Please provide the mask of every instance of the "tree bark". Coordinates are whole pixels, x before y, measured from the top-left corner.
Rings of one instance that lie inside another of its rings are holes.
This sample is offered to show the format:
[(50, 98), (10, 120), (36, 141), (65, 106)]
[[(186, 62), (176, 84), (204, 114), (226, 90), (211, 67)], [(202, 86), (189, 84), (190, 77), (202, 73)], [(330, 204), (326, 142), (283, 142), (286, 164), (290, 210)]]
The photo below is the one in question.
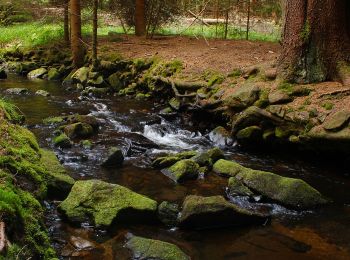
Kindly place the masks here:
[(145, 0), (136, 0), (135, 19), (135, 34), (138, 36), (145, 36), (146, 34), (146, 26), (145, 7)]
[(349, 71), (348, 66), (350, 59), (350, 5), (348, 0), (286, 0), (286, 8), (282, 48), (282, 53), (279, 60), (279, 72), (281, 76), (289, 82), (304, 83), (320, 82), (328, 80), (340, 80), (347, 83)]
[(70, 41), (69, 22), (69, 0), (65, 0), (64, 3), (64, 40), (67, 45), (69, 45)]
[(94, 0), (93, 13), (93, 28), (92, 53), (92, 57), (93, 67), (97, 67), (98, 66), (97, 51), (97, 47), (98, 43), (97, 39), (98, 21), (98, 0)]
[(71, 47), (73, 59), (73, 65), (78, 68), (82, 66), (84, 63), (84, 49), (82, 44), (81, 23), (81, 9), (80, 0), (70, 0), (71, 20)]

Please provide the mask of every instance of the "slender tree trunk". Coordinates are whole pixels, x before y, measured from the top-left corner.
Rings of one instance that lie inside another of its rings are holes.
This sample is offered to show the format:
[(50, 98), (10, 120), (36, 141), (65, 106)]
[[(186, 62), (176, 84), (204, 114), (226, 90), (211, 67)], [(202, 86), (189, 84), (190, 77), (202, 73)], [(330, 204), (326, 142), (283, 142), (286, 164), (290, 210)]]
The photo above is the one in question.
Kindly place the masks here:
[(70, 41), (69, 23), (69, 0), (65, 0), (64, 3), (64, 40), (67, 45), (69, 45)]
[(81, 11), (80, 0), (70, 0), (71, 20), (71, 45), (73, 60), (73, 65), (76, 67), (80, 67), (83, 65), (84, 61), (84, 49), (82, 44), (81, 23)]
[(145, 8), (145, 0), (136, 0), (135, 19), (135, 34), (138, 36), (145, 36), (146, 34), (146, 27)]
[(97, 39), (98, 21), (98, 0), (94, 0), (93, 13), (93, 32), (92, 51), (92, 58), (93, 66), (96, 67), (98, 66), (97, 51), (97, 47), (98, 43)]
[(246, 33), (246, 40), (249, 40), (250, 23), (251, 9), (251, 2), (252, 1), (248, 0), (247, 13), (247, 18)]
[(349, 0), (286, 0), (286, 4), (285, 23), (283, 35), (282, 52), (279, 62), (279, 71), (283, 78), (291, 82), (304, 83), (319, 82), (327, 80), (340, 80), (344, 83), (349, 83), (350, 43), (350, 5)]

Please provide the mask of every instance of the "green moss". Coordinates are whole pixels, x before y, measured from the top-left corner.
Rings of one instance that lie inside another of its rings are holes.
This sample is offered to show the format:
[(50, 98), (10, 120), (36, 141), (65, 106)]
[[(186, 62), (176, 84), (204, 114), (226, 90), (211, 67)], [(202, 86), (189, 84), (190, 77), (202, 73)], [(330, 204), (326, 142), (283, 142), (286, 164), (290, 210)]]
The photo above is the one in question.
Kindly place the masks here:
[(186, 159), (192, 158), (198, 154), (196, 151), (185, 151), (187, 152), (183, 152), (175, 154), (171, 154), (167, 156), (158, 157), (153, 161), (152, 166), (158, 168), (163, 168), (168, 167), (172, 165), (181, 160)]
[(152, 259), (173, 260), (189, 260), (190, 258), (175, 245), (166, 242), (138, 237), (134, 236), (127, 242), (126, 247), (128, 248), (133, 252), (134, 258), (145, 259)]
[(332, 110), (334, 106), (334, 104), (333, 103), (328, 101), (329, 102), (324, 102), (322, 105), (323, 108), (327, 110)]
[(293, 93), (294, 89), (294, 85), (290, 83), (286, 82), (282, 82), (278, 85), (278, 89), (284, 92), (289, 95), (291, 95)]
[(242, 171), (245, 170), (244, 167), (235, 162), (221, 159), (222, 160), (218, 160), (213, 166), (213, 171), (218, 174), (222, 175), (226, 177), (233, 177), (235, 176)]
[(199, 171), (199, 166), (195, 161), (188, 159), (187, 159), (179, 161), (165, 171), (165, 174), (172, 179), (177, 182), (182, 182), (186, 180), (192, 179), (196, 179), (198, 177)]
[(111, 184), (98, 180), (90, 180), (86, 181), (76, 181), (67, 199), (62, 202), (59, 207), (70, 220), (81, 222), (87, 220), (92, 220), (96, 226), (110, 226), (113, 221), (123, 221), (122, 217), (122, 213), (126, 211), (132, 211), (135, 215), (139, 214), (140, 219), (144, 214), (156, 212), (157, 208), (157, 202), (139, 194), (135, 193), (128, 189), (119, 185)]
[(235, 69), (230, 73), (229, 72), (228, 77), (233, 78), (240, 78), (238, 77), (242, 76), (242, 71), (239, 69)]
[(275, 136), (278, 138), (288, 138), (286, 137), (290, 136), (290, 131), (288, 129), (280, 127), (276, 127), (275, 130)]
[(1, 114), (4, 114), (4, 118), (9, 121), (13, 123), (21, 124), (24, 122), (25, 118), (24, 116), (16, 106), (10, 103), (3, 99), (0, 99), (0, 117), (1, 119)]
[(217, 84), (222, 84), (224, 82), (225, 78), (224, 76), (218, 73), (213, 73), (213, 76), (212, 74), (208, 81), (208, 86), (211, 87)]
[(63, 148), (67, 148), (71, 147), (72, 144), (68, 136), (67, 135), (62, 133), (58, 136), (54, 137), (53, 142), (55, 146)]
[(47, 125), (59, 124), (65, 121), (66, 117), (63, 117), (60, 116), (56, 117), (50, 117), (43, 120), (43, 122), (46, 126)]

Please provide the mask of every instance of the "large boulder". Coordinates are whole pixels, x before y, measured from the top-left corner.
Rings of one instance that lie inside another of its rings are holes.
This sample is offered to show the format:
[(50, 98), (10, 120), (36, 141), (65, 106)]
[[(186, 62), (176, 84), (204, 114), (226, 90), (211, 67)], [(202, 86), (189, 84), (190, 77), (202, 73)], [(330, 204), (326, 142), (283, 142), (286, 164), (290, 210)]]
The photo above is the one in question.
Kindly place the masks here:
[(185, 198), (179, 220), (179, 226), (183, 228), (196, 229), (200, 229), (229, 226), (236, 226), (257, 223), (264, 223), (269, 216), (262, 213), (250, 211), (235, 204), (230, 203), (222, 196), (203, 197), (199, 196), (191, 195)]
[(124, 85), (121, 79), (120, 78), (121, 75), (120, 72), (117, 72), (109, 76), (107, 82), (108, 80), (108, 82), (115, 92), (119, 92), (124, 86)]
[(48, 176), (48, 191), (50, 195), (56, 197), (61, 198), (65, 198), (69, 193), (71, 189), (75, 182), (75, 180), (67, 174), (64, 168), (60, 163), (57, 158), (54, 152), (47, 150), (41, 150), (41, 162), (46, 169)]
[[(294, 208), (298, 208), (305, 209), (310, 208), (327, 203), (327, 200), (315, 189), (301, 179), (289, 178), (278, 175), (273, 173), (255, 170), (244, 167), (237, 163), (232, 161), (220, 160), (213, 166), (214, 172), (227, 177), (234, 177), (246, 186), (257, 193), (281, 204)], [(238, 185), (231, 180), (231, 184)]]
[(97, 226), (109, 226), (114, 222), (119, 223), (132, 222), (137, 221), (138, 223), (153, 220), (152, 217), (155, 217), (157, 209), (157, 202), (142, 195), (136, 193), (120, 185), (107, 183), (99, 180), (90, 180), (86, 181), (76, 181), (68, 197), (59, 206), (59, 208), (70, 221), (77, 222), (83, 222), (87, 220), (91, 221)]
[(33, 79), (39, 78), (43, 78), (44, 75), (48, 73), (47, 69), (45, 68), (40, 68), (29, 72), (27, 76), (28, 78)]
[(179, 161), (169, 168), (161, 170), (166, 176), (170, 178), (176, 182), (183, 182), (187, 180), (190, 180), (197, 179), (199, 174), (199, 170), (200, 166), (194, 161), (189, 159)]
[(190, 257), (185, 254), (179, 247), (173, 244), (157, 240), (154, 240), (135, 236), (131, 236), (125, 246), (133, 253), (133, 259), (137, 259), (144, 260), (149, 259), (149, 260), (153, 259), (158, 260), (190, 260)]

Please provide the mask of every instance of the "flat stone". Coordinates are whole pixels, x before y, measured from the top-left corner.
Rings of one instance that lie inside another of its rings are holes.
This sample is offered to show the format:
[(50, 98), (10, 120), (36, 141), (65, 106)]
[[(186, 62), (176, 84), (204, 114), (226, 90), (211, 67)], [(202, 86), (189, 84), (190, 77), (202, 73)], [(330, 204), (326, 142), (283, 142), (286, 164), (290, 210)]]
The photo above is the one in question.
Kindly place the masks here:
[(326, 120), (323, 125), (324, 129), (331, 131), (334, 131), (339, 130), (345, 126), (349, 122), (350, 118), (350, 112), (348, 111), (342, 110), (344, 111), (339, 111), (334, 114), (327, 117)]
[(49, 97), (51, 94), (48, 92), (44, 90), (38, 90), (35, 94), (40, 96)]
[(13, 95), (24, 95), (29, 93), (28, 89), (26, 88), (10, 88), (11, 89), (7, 89), (5, 92), (6, 94)]
[(292, 98), (287, 94), (282, 91), (278, 90), (269, 94), (268, 99), (270, 104), (281, 104), (288, 103), (292, 101)]

